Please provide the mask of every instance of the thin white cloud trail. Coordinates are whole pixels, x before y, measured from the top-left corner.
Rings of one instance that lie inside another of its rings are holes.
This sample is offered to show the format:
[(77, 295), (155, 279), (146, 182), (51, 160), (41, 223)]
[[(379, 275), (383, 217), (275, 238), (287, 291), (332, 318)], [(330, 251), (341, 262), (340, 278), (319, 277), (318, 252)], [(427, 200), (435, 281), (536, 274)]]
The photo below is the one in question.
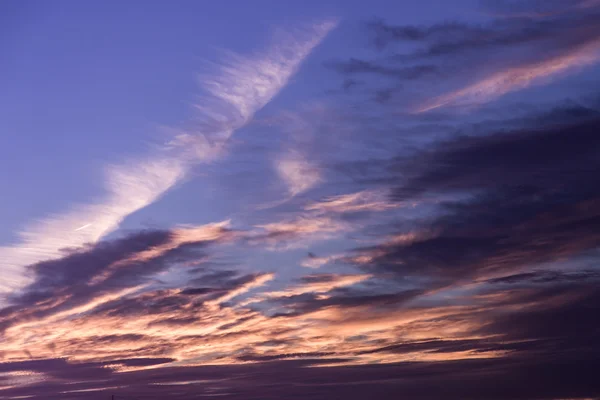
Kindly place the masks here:
[(30, 278), (26, 276), (25, 266), (44, 260), (60, 257), (62, 249), (78, 247), (95, 242), (116, 229), (127, 216), (151, 204), (182, 180), (194, 165), (216, 159), (224, 152), (227, 141), (235, 131), (248, 123), (255, 113), (271, 101), (288, 83), (301, 64), (337, 24), (334, 20), (314, 24), (304, 29), (278, 36), (278, 40), (265, 51), (249, 56), (229, 54), (224, 62), (220, 63), (215, 74), (201, 77), (201, 85), (208, 94), (195, 107), (203, 127), (196, 132), (180, 132), (170, 141), (153, 153), (134, 157), (121, 164), (107, 167), (104, 184), (106, 189), (105, 195), (93, 203), (73, 206), (63, 213), (48, 216), (27, 226), (18, 234), (19, 240), (15, 245), (0, 247), (0, 269), (3, 278), (0, 282), (0, 295), (9, 293), (27, 284)]

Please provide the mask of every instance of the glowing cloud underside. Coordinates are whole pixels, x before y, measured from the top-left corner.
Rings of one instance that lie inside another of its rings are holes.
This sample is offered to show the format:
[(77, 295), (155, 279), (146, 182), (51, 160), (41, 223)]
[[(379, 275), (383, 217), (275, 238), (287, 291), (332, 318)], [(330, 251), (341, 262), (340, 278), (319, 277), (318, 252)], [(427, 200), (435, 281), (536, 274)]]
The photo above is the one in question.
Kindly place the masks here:
[(0, 293), (5, 293), (23, 286), (29, 281), (24, 272), (24, 266), (40, 261), (60, 256), (61, 249), (77, 247), (97, 241), (118, 227), (124, 218), (152, 203), (181, 180), (193, 165), (213, 160), (221, 154), (227, 141), (235, 131), (243, 126), (253, 117), (254, 113), (271, 101), (287, 84), (302, 62), (336, 25), (335, 21), (326, 21), (304, 30), (277, 36), (282, 39), (275, 43), (266, 51), (251, 57), (229, 55), (224, 63), (217, 66), (217, 72), (212, 76), (202, 78), (201, 83), (208, 95), (197, 107), (203, 128), (197, 132), (185, 132), (179, 134), (156, 153), (107, 168), (105, 185), (107, 194), (96, 203), (74, 206), (64, 213), (47, 217), (28, 226), (19, 234), (21, 242), (12, 246), (0, 247), (0, 256), (3, 279), (0, 285)]

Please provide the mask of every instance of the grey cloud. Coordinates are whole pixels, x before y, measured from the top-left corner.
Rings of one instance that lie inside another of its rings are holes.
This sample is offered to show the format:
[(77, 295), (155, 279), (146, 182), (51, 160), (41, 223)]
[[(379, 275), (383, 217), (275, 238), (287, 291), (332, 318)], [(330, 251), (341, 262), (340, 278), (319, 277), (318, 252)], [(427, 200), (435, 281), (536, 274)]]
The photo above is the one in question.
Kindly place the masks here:
[(425, 196), (439, 196), (447, 200), (440, 201), (435, 215), (421, 222), (417, 229), (433, 232), (425, 237), (405, 243), (390, 244), (361, 249), (359, 253), (375, 254), (373, 261), (364, 267), (371, 271), (395, 273), (399, 276), (413, 275), (452, 279), (497, 271), (508, 271), (585, 253), (600, 245), (600, 193), (595, 182), (600, 171), (600, 141), (596, 133), (600, 127), (600, 117), (539, 128), (533, 126), (513, 131), (474, 137), (460, 137), (440, 143), (433, 148), (398, 161), (391, 169), (400, 176), (392, 198), (397, 201), (417, 200)]

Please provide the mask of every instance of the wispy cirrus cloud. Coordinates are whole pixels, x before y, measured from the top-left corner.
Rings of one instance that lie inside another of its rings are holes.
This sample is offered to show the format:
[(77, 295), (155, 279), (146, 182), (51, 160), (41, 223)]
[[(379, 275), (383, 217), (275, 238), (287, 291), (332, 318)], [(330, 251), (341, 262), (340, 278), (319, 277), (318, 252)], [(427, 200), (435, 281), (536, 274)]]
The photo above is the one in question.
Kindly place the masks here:
[(319, 202), (313, 202), (305, 207), (306, 210), (321, 212), (342, 213), (347, 213), (367, 211), (384, 211), (400, 207), (401, 205), (397, 203), (388, 201), (388, 194), (383, 191), (365, 191), (358, 192), (335, 196), (328, 197)]
[(125, 165), (109, 167), (106, 174), (107, 193), (103, 199), (93, 204), (74, 206), (69, 212), (49, 217), (29, 225), (20, 233), (21, 243), (14, 246), (0, 247), (0, 252), (5, 279), (0, 286), (0, 291), (8, 291), (23, 285), (30, 278), (23, 274), (23, 267), (36, 262), (60, 256), (62, 249), (79, 247), (87, 243), (94, 243), (106, 234), (114, 230), (124, 217), (142, 208), (156, 200), (159, 196), (178, 182), (185, 174), (185, 165), (178, 159), (163, 159), (161, 160), (134, 162)]
[[(285, 250), (306, 247), (312, 243), (341, 237), (347, 233), (359, 231), (364, 227), (359, 221), (363, 216), (375, 213), (380, 213), (404, 207), (403, 203), (387, 200), (390, 194), (381, 190), (365, 190), (341, 195), (324, 197), (318, 201), (307, 201), (304, 206), (290, 217), (289, 216), (277, 221), (254, 225), (254, 229), (243, 235), (244, 239), (249, 243), (255, 245), (265, 245), (268, 250)], [(324, 259), (316, 256), (302, 262), (302, 265), (315, 268), (329, 261), (335, 261), (335, 257)], [(354, 217), (354, 221), (348, 221), (343, 218), (350, 216)], [(410, 201), (411, 205), (417, 204)]]
[(281, 178), (287, 186), (289, 195), (293, 197), (310, 189), (322, 181), (321, 173), (318, 168), (307, 160), (303, 155), (296, 151), (292, 151), (281, 156), (275, 163), (276, 170)]
[(23, 267), (31, 263), (60, 256), (62, 249), (76, 247), (95, 242), (108, 233), (115, 230), (125, 217), (152, 203), (184, 178), (191, 167), (198, 163), (210, 161), (222, 153), (227, 141), (234, 131), (244, 126), (260, 108), (264, 106), (285, 87), (302, 62), (336, 25), (336, 21), (331, 20), (315, 24), (307, 28), (278, 36), (278, 40), (267, 50), (248, 57), (233, 54), (229, 54), (222, 64), (217, 64), (214, 73), (200, 78), (200, 82), (207, 94), (196, 106), (200, 123), (198, 131), (178, 133), (175, 137), (156, 152), (107, 168), (105, 181), (106, 193), (102, 199), (92, 204), (76, 205), (66, 212), (43, 219), (28, 226), (20, 234), (20, 242), (15, 245), (0, 248), (5, 278), (0, 288), (4, 292), (23, 286), (29, 278), (23, 274)]
[(491, 75), (480, 81), (459, 90), (438, 97), (416, 108), (413, 112), (420, 113), (429, 111), (446, 106), (472, 106), (486, 103), (511, 92), (524, 89), (536, 84), (543, 83), (545, 79), (555, 78), (577, 69), (591, 65), (600, 61), (600, 39), (582, 47), (550, 59), (509, 68)]
[(279, 291), (265, 291), (256, 297), (244, 301), (240, 304), (244, 306), (258, 302), (273, 301), (292, 298), (298, 296), (311, 293), (320, 294), (324, 298), (328, 297), (326, 293), (338, 288), (351, 286), (367, 280), (371, 277), (365, 274), (349, 275), (317, 274), (304, 276), (298, 284)]
[[(367, 27), (378, 56), (371, 59), (351, 58), (345, 61), (331, 63), (332, 67), (348, 79), (356, 79), (377, 76), (397, 84), (387, 89), (386, 99), (396, 99), (396, 104), (416, 114), (447, 107), (474, 107), (494, 101), (507, 94), (558, 81), (600, 61), (600, 31), (597, 24), (599, 10), (596, 3), (583, 1), (567, 2), (527, 2), (520, 2), (514, 14), (493, 15), (489, 20), (478, 24), (462, 22), (447, 22), (428, 25), (392, 25), (379, 20), (370, 22)], [(441, 88), (422, 99), (423, 85), (433, 81)], [(396, 91), (406, 92), (407, 88), (413, 92), (413, 100), (400, 96), (392, 96)], [(509, 2), (496, 2), (508, 9), (516, 8)], [(381, 93), (381, 89), (377, 86), (376, 93)]]
[(319, 240), (326, 240), (353, 229), (351, 225), (338, 219), (323, 215), (299, 215), (299, 216), (285, 220), (260, 225), (256, 225), (254, 230), (245, 236), (248, 243), (258, 245), (265, 246), (269, 249), (274, 250), (288, 250), (294, 248), (304, 247), (309, 243)]

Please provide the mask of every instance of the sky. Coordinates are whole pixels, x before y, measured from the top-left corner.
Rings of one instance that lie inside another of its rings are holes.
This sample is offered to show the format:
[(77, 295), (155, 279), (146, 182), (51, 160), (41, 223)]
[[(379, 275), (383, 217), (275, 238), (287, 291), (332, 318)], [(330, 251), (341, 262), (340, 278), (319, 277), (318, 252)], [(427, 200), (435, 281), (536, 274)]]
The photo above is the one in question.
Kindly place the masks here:
[(141, 1), (9, 0), (0, 3), (0, 399), (236, 399), (564, 400), (600, 399), (600, 266), (600, 91), (600, 0), (445, 0), (203, 1)]

